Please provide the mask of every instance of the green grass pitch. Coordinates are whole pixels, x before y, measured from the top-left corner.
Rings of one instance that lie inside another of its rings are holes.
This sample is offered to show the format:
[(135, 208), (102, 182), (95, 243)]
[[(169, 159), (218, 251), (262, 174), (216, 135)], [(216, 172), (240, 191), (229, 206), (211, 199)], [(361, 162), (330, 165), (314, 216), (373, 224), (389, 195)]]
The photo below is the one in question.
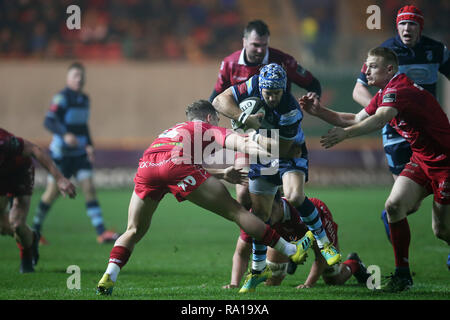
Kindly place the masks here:
[[(358, 300), (387, 300), (400, 299), (427, 300), (450, 299), (450, 273), (445, 265), (450, 248), (443, 242), (435, 238), (431, 229), (431, 196), (424, 200), (421, 210), (409, 218), (412, 235), (410, 254), (411, 268), (415, 275), (413, 289), (399, 294), (386, 294), (358, 286), (354, 277), (343, 286), (327, 287), (321, 279), (314, 289), (296, 290), (295, 286), (305, 281), (312, 259), (312, 253), (306, 264), (298, 268), (295, 275), (287, 277), (280, 287), (259, 286), (255, 293), (242, 295), (235, 290), (225, 290), (220, 287), (230, 280), (231, 260), (238, 233), (237, 225), (186, 202), (179, 204), (170, 194), (164, 198), (153, 218), (150, 230), (136, 248), (128, 263), (121, 272), (111, 297), (100, 297), (95, 294), (96, 285), (105, 270), (112, 244), (102, 245), (97, 244), (95, 234), (85, 211), (83, 196), (79, 195), (75, 200), (59, 198), (48, 215), (43, 232), (51, 245), (40, 247), (40, 260), (35, 273), (19, 275), (19, 252), (12, 238), (0, 236), (0, 300), (74, 299), (91, 300), (96, 299), (205, 300), (301, 300), (305, 299)], [(321, 198), (329, 207), (339, 227), (338, 231), (341, 250), (344, 257), (350, 252), (357, 251), (366, 265), (379, 265), (382, 275), (387, 275), (394, 270), (393, 250), (387, 240), (380, 218), (380, 211), (389, 192), (388, 188), (341, 189), (329, 188), (308, 188), (308, 196)], [(121, 232), (125, 231), (130, 190), (120, 190), (112, 191), (100, 190), (98, 194), (107, 226)], [(70, 265), (78, 265), (81, 271), (81, 289), (68, 289), (67, 281), (71, 274), (65, 272)], [(30, 224), (42, 190), (35, 190), (28, 220)]]

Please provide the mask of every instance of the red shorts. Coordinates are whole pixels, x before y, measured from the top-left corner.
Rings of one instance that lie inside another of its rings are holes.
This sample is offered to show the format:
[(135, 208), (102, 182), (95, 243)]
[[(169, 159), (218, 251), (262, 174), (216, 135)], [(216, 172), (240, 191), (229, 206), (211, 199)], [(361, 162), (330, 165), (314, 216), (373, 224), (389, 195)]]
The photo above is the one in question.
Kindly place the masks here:
[(34, 167), (31, 163), (29, 164), (17, 169), (5, 176), (0, 177), (0, 196), (19, 196), (32, 195), (34, 184)]
[(402, 171), (400, 175), (409, 178), (426, 189), (429, 194), (434, 194), (434, 201), (443, 205), (447, 205), (450, 204), (450, 163), (448, 166), (436, 167), (431, 167), (426, 165), (413, 155), (409, 162)]
[(162, 152), (145, 154), (140, 160), (138, 169), (134, 179), (135, 185), (135, 193), (142, 199), (149, 197), (156, 201), (160, 201), (166, 193), (170, 192), (176, 197), (179, 202), (184, 201), (186, 196), (190, 194), (211, 176), (202, 166), (190, 164), (181, 164), (175, 163), (171, 158), (172, 152)]

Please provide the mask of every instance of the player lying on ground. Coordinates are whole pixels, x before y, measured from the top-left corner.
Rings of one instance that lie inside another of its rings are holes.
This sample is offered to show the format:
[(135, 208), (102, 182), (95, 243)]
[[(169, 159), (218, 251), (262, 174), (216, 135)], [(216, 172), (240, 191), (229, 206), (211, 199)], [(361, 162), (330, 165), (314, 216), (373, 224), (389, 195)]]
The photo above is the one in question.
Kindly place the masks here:
[[(267, 163), (259, 162), (250, 165), (249, 180), (249, 188), (253, 213), (267, 222), (270, 217), (274, 196), (282, 185), (287, 201), (297, 209), (302, 219), (314, 235), (320, 249), (329, 265), (337, 264), (342, 257), (332, 245), (327, 237), (316, 209), (304, 192), (305, 184), (308, 179), (308, 159), (305, 138), (300, 124), (303, 119), (303, 115), (295, 98), (286, 90), (287, 82), (287, 76), (284, 68), (274, 62), (263, 67), (258, 75), (252, 76), (248, 81), (228, 88), (214, 99), (213, 104), (218, 111), (230, 118), (260, 132), (254, 137), (262, 137), (265, 130), (269, 134), (274, 134), (274, 131), (279, 133), (278, 157)], [(257, 284), (270, 276), (270, 271), (266, 266), (264, 252), (268, 249), (262, 243), (254, 243), (258, 251), (262, 253), (259, 260), (254, 257), (252, 265), (252, 273), (254, 277), (245, 282), (240, 292), (244, 293), (253, 290)], [(251, 97), (255, 97), (264, 102), (265, 112), (264, 116), (258, 113), (249, 115), (242, 111), (237, 105)]]
[(111, 294), (120, 269), (127, 263), (134, 247), (149, 229), (152, 217), (159, 203), (167, 192), (171, 192), (179, 201), (188, 200), (207, 210), (211, 211), (235, 223), (253, 237), (266, 245), (270, 246), (290, 257), (294, 262), (299, 263), (304, 255), (303, 243), (306, 239), (301, 239), (295, 243), (289, 243), (279, 236), (276, 232), (257, 217), (243, 208), (237, 201), (233, 199), (224, 185), (216, 178), (209, 173), (200, 165), (205, 157), (210, 156), (204, 151), (210, 149), (210, 144), (215, 143), (227, 149), (247, 153), (251, 155), (270, 156), (270, 154), (248, 136), (243, 136), (224, 128), (218, 127), (219, 117), (210, 102), (205, 100), (199, 100), (188, 106), (186, 113), (188, 121), (177, 125), (165, 131), (151, 144), (140, 160), (138, 170), (134, 179), (135, 187), (130, 201), (127, 230), (116, 242), (111, 252), (108, 266), (98, 285), (98, 294)]
[(390, 49), (379, 47), (369, 51), (366, 63), (367, 67), (366, 73), (368, 84), (381, 89), (374, 97), (366, 108), (357, 114), (337, 112), (324, 107), (310, 94), (303, 96), (299, 101), (302, 109), (337, 127), (331, 129), (321, 140), (323, 147), (329, 148), (346, 139), (365, 134), (380, 129), (388, 122), (411, 145), (412, 157), (395, 182), (385, 205), (391, 232), (391, 241), (394, 249), (396, 269), (394, 274), (383, 287), (386, 291), (403, 291), (413, 285), (409, 267), (410, 230), (407, 219), (407, 214), (417, 209), (422, 200), (430, 194), (434, 194), (432, 213), (432, 228), (436, 237), (450, 243), (450, 126), (448, 118), (437, 101), (430, 93), (414, 83), (404, 74), (398, 72), (398, 62), (396, 54)]
[[(365, 284), (369, 275), (364, 265), (356, 253), (351, 253), (343, 263), (329, 266), (322, 255), (316, 243), (312, 246), (315, 255), (315, 259), (305, 283), (297, 286), (297, 288), (311, 288), (322, 276), (326, 284), (333, 285), (340, 285), (345, 283), (353, 274), (360, 283)], [(300, 238), (304, 236), (308, 230), (305, 224), (300, 220), (298, 211), (287, 202), (285, 198), (280, 198), (278, 193), (273, 204), (271, 219), (271, 225), (283, 238), (292, 240)], [(244, 273), (247, 268), (249, 258), (252, 251), (252, 239), (241, 229), (241, 234), (237, 241), (233, 259), (231, 278), (231, 283), (223, 287), (226, 288), (238, 288)], [(269, 248), (267, 254), (267, 264), (272, 271), (272, 276), (265, 281), (266, 285), (279, 286), (286, 275), (288, 270), (289, 259), (285, 256)], [(325, 204), (321, 200), (314, 198), (310, 198), (318, 211), (328, 237), (335, 247), (339, 249), (338, 242), (337, 225), (333, 220), (331, 213)]]
[[(0, 128), (0, 234), (13, 236), (16, 240), (19, 246), (21, 259), (20, 272), (25, 273), (34, 272), (33, 266), (37, 264), (39, 256), (38, 252), (39, 236), (27, 225), (26, 221), (29, 209), (34, 183), (34, 166), (31, 158), (37, 160), (55, 179), (59, 192), (64, 196), (68, 195), (70, 198), (74, 198), (76, 194), (74, 185), (62, 175), (49, 156), (36, 145), (22, 138), (17, 137), (5, 130)], [(8, 210), (10, 199), (12, 197), (12, 203), (10, 209)]]

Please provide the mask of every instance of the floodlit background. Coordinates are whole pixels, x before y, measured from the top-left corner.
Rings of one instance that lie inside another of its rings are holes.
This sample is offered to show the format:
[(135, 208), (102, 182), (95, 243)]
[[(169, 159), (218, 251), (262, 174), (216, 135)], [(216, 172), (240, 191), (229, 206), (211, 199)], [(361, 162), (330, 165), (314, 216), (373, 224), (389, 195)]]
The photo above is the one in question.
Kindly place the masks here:
[[(352, 90), (367, 51), (395, 34), (395, 17), (398, 9), (407, 4), (416, 4), (423, 12), (425, 17), (424, 34), (448, 44), (450, 39), (449, 27), (450, 0), (423, 1), (375, 0), (214, 0), (153, 0), (149, 1), (129, 0), (88, 0), (84, 1), (36, 0), (2, 0), (0, 4), (0, 126), (46, 147), (52, 136), (43, 128), (43, 120), (53, 95), (64, 87), (67, 66), (76, 59), (87, 66), (87, 82), (85, 88), (91, 99), (91, 113), (90, 126), (97, 152), (97, 184), (107, 187), (130, 185), (140, 155), (161, 131), (184, 119), (184, 107), (195, 99), (208, 99), (213, 89), (222, 57), (242, 48), (242, 32), (247, 22), (253, 19), (263, 19), (271, 30), (270, 45), (292, 55), (321, 81), (323, 92), (322, 103), (340, 111), (358, 112), (360, 108), (352, 99)], [(318, 143), (318, 138), (331, 127), (306, 115), (303, 124), (310, 153), (310, 183), (319, 185), (348, 184), (390, 184), (392, 180), (386, 165), (379, 134), (352, 140), (326, 151)], [(81, 30), (69, 30), (66, 25), (68, 7), (74, 4), (81, 8)], [(378, 5), (381, 10), (381, 29), (369, 30), (366, 22), (370, 15), (366, 11), (370, 5)], [(450, 106), (450, 87), (448, 81), (441, 76), (438, 94), (441, 103), (448, 115)], [(43, 185), (45, 175), (38, 170), (36, 184)], [(293, 94), (299, 96), (305, 92), (294, 86)], [(226, 127), (230, 124), (224, 118), (221, 123)]]

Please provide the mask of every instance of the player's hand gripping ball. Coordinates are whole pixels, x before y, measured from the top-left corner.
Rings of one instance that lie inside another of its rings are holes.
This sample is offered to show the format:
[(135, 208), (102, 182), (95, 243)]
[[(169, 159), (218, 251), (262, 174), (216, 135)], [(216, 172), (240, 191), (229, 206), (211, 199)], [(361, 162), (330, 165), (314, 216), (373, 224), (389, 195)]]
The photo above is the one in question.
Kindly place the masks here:
[[(265, 108), (265, 103), (260, 99), (256, 97), (250, 97), (240, 102), (239, 107), (242, 111), (244, 113), (247, 115), (261, 114), (263, 115), (261, 119), (262, 121), (266, 113)], [(234, 130), (241, 129), (245, 131), (248, 129), (244, 123), (235, 120), (231, 120), (231, 125)]]

